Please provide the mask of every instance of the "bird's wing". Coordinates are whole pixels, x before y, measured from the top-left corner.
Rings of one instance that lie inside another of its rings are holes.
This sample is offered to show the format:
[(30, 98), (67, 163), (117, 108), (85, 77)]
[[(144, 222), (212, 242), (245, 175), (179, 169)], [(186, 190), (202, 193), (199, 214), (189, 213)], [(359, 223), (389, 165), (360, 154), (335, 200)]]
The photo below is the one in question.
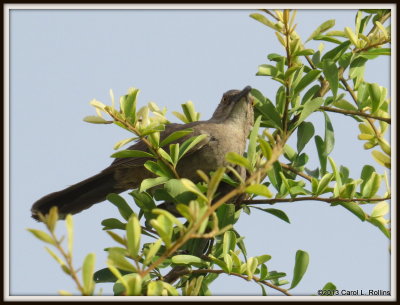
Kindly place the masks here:
[[(116, 168), (129, 167), (134, 167), (141, 166), (147, 161), (153, 158), (141, 157), (130, 157), (128, 158), (116, 158), (109, 167), (105, 169), (105, 171), (112, 170)], [(160, 133), (160, 141), (161, 141), (174, 132), (185, 129), (192, 128), (199, 125), (204, 122), (197, 121), (192, 123), (186, 124), (178, 124), (174, 123), (166, 125), (165, 130)], [(164, 149), (169, 153), (169, 144), (175, 143), (179, 143), (180, 145), (192, 137), (201, 134), (195, 127), (194, 131), (168, 144)], [(189, 150), (185, 155), (185, 157), (200, 149), (209, 142), (210, 138), (209, 136), (204, 139)], [(138, 141), (138, 142), (134, 144), (127, 148), (127, 150), (138, 150), (142, 151), (149, 152), (147, 145), (142, 141)]]

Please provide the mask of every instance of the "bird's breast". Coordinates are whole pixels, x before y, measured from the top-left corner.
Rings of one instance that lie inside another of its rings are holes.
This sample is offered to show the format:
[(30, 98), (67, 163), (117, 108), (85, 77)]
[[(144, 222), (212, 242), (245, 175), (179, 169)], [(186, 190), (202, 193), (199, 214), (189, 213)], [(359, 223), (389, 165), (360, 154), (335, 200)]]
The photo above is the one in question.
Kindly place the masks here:
[(197, 175), (196, 170), (201, 170), (208, 174), (210, 171), (214, 171), (219, 167), (226, 166), (225, 155), (229, 152), (234, 152), (242, 155), (245, 149), (247, 137), (242, 129), (238, 128), (234, 125), (230, 126), (226, 124), (210, 124), (204, 129), (199, 129), (199, 134), (208, 134), (208, 139), (207, 143), (193, 153), (182, 159), (178, 165), (177, 170), (180, 177), (195, 180), (199, 180), (199, 176)]

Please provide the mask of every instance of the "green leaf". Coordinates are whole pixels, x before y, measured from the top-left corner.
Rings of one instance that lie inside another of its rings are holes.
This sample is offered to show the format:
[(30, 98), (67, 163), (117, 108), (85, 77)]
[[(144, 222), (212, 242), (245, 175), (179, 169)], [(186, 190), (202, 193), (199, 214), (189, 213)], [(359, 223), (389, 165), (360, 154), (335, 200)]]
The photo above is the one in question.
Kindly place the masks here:
[(354, 54), (352, 52), (348, 52), (340, 56), (338, 63), (339, 63), (340, 68), (341, 66), (343, 69), (347, 69), (347, 68), (350, 64), (352, 61), (354, 57)]
[(333, 43), (338, 44), (340, 45), (342, 42), (341, 40), (331, 37), (333, 36), (323, 35), (318, 35), (314, 37), (314, 40), (320, 40), (329, 42)]
[(324, 141), (325, 155), (328, 156), (332, 151), (334, 147), (335, 141), (334, 132), (333, 127), (328, 115), (324, 111), (325, 123), (325, 137)]
[(262, 153), (267, 160), (269, 160), (271, 158), (272, 154), (272, 148), (270, 144), (265, 140), (262, 138), (258, 138), (259, 145), (261, 149)]
[(323, 62), (326, 60), (332, 60), (333, 62), (337, 62), (338, 59), (346, 52), (350, 45), (351, 44), (350, 41), (345, 41), (338, 46), (334, 48), (328, 52), (322, 57), (321, 62)]
[(228, 162), (242, 166), (246, 168), (250, 171), (252, 170), (252, 168), (249, 160), (242, 156), (234, 152), (228, 152), (225, 157), (225, 158)]
[(128, 288), (127, 295), (132, 296), (139, 296), (141, 295), (142, 287), (142, 278), (139, 274), (135, 273), (136, 274), (128, 274), (123, 276), (127, 284)]
[(152, 197), (147, 193), (143, 192), (139, 192), (138, 190), (135, 190), (129, 193), (132, 197), (133, 197), (136, 204), (139, 208), (146, 212), (150, 212), (153, 208), (156, 208), (156, 204), (154, 202)]
[(355, 59), (350, 63), (349, 77), (352, 79), (362, 76), (364, 76), (363, 75), (365, 71), (365, 64), (367, 61), (367, 59), (360, 57), (359, 57)]
[(212, 175), (211, 179), (208, 184), (207, 195), (207, 197), (211, 200), (216, 191), (225, 172), (225, 168), (218, 168), (218, 170)]
[(45, 247), (46, 251), (61, 265), (59, 266), (65, 266), (65, 262), (56, 254), (50, 249), (47, 247)]
[(258, 13), (254, 13), (250, 14), (250, 17), (271, 28), (275, 30), (278, 30), (277, 26), (271, 21), (264, 16)]
[(73, 219), (71, 214), (68, 214), (65, 219), (66, 226), (68, 239), (68, 250), (71, 255), (72, 255), (73, 246), (74, 238), (74, 232)]
[(97, 116), (85, 116), (83, 120), (83, 121), (94, 124), (111, 124), (114, 122), (112, 121), (108, 121), (101, 117)]
[(162, 244), (162, 240), (160, 239), (159, 238), (156, 242), (152, 243), (148, 250), (145, 254), (145, 258), (144, 263), (146, 265), (150, 264), (150, 263), (155, 256), (159, 250)]
[(311, 70), (303, 77), (294, 89), (294, 95), (298, 94), (299, 93), (310, 84), (314, 81), (320, 76), (321, 72), (320, 70)]
[(299, 283), (303, 277), (307, 269), (309, 262), (309, 256), (307, 252), (300, 250), (299, 249), (296, 253), (295, 264), (293, 273), (293, 277), (291, 285), (289, 289), (292, 289), (296, 287)]
[(336, 183), (335, 186), (334, 190), (334, 194), (337, 198), (339, 195), (339, 190), (341, 189), (342, 185), (342, 183), (340, 175), (340, 171), (338, 170), (336, 165), (334, 161), (331, 157), (328, 157), (328, 159), (332, 168), (335, 178)]
[(95, 254), (91, 253), (86, 256), (86, 257), (83, 263), (82, 270), (83, 288), (86, 296), (87, 295), (92, 295), (94, 290), (94, 283), (93, 278), (95, 263), (95, 258), (96, 260)]
[(164, 183), (168, 181), (170, 179), (167, 177), (158, 177), (156, 178), (150, 178), (143, 180), (140, 186), (140, 192), (143, 192), (150, 188)]
[(137, 96), (139, 92), (139, 90), (134, 88), (131, 88), (129, 93), (127, 94), (122, 106), (122, 110), (123, 112), (130, 122), (135, 122), (136, 118), (136, 106)]
[(156, 220), (155, 218), (150, 220), (150, 224), (154, 227), (161, 238), (167, 247), (169, 247), (171, 243), (172, 232), (173, 228), (173, 224), (171, 220), (163, 215), (159, 215)]
[(193, 132), (193, 129), (191, 128), (187, 128), (189, 129), (179, 130), (174, 132), (161, 141), (160, 146), (161, 147), (163, 147), (168, 144), (181, 138)]
[(190, 255), (176, 255), (171, 258), (171, 263), (177, 265), (192, 265), (196, 267), (204, 267), (209, 265), (210, 264), (206, 261), (196, 256)]
[(139, 221), (136, 216), (136, 215), (133, 214), (129, 219), (128, 223), (126, 224), (127, 244), (127, 249), (129, 254), (132, 258), (136, 258), (138, 255), (139, 250), (140, 246), (141, 232), (141, 227)]
[(282, 169), (281, 165), (277, 162), (275, 162), (272, 169), (267, 172), (270, 181), (275, 188), (275, 189), (279, 191), (282, 183), (282, 179), (279, 174), (282, 170)]
[(371, 59), (377, 57), (375, 56), (384, 55), (390, 56), (391, 54), (391, 49), (389, 48), (377, 48), (375, 49), (370, 49), (367, 51), (362, 52), (361, 51), (360, 56), (367, 59)]
[(297, 149), (299, 154), (302, 151), (306, 145), (314, 135), (315, 131), (313, 124), (310, 122), (302, 122), (299, 126), (297, 130)]
[(299, 126), (305, 119), (315, 111), (323, 104), (324, 100), (322, 97), (318, 97), (309, 101), (304, 104), (303, 109), (300, 114), (299, 118), (295, 125), (295, 127)]
[(323, 139), (319, 136), (318, 135), (314, 137), (317, 149), (319, 159), (321, 166), (321, 175), (323, 175), (326, 173), (327, 157), (325, 154), (325, 147)]
[(107, 230), (106, 233), (109, 234), (110, 237), (115, 241), (119, 243), (124, 246), (126, 246), (126, 240), (125, 242), (124, 238), (110, 230)]
[(268, 261), (272, 258), (271, 255), (268, 255), (264, 254), (266, 255), (261, 255), (256, 257), (258, 262), (258, 266), (259, 265), (263, 264)]
[(328, 186), (328, 185), (332, 180), (334, 176), (332, 173), (328, 173), (324, 175), (319, 182), (318, 185), (317, 189), (316, 194), (317, 195), (323, 194), (326, 189)]
[[(109, 268), (104, 268), (97, 271), (93, 274), (93, 278), (96, 283), (102, 283), (115, 282), (117, 281), (117, 277), (111, 272)], [(124, 275), (127, 274), (129, 274), (129, 272), (121, 270), (120, 269), (120, 273)]]
[(301, 101), (301, 105), (303, 105), (314, 97), (320, 89), (320, 85), (314, 85), (308, 90), (307, 91), (303, 96), (302, 100)]
[(209, 136), (210, 135), (204, 134), (194, 137), (191, 138), (185, 141), (181, 146), (179, 154), (179, 159), (180, 159), (187, 153), (196, 145), (198, 144)]
[(263, 96), (261, 92), (255, 89), (251, 89), (251, 94), (254, 98), (256, 102), (255, 103), (255, 108), (267, 119), (272, 123), (275, 128), (281, 129), (281, 117), (279, 113), (271, 101)]
[(218, 218), (219, 227), (221, 228), (225, 227), (229, 225), (233, 225), (235, 222), (235, 217), (234, 219), (235, 213), (235, 206), (232, 204), (225, 204), (223, 205), (217, 209), (216, 213)]
[(246, 266), (246, 273), (248, 276), (248, 280), (251, 280), (253, 276), (254, 272), (255, 272), (258, 265), (258, 261), (257, 258), (253, 257), (250, 257), (247, 261)]
[(365, 165), (361, 173), (361, 177), (363, 181), (362, 180), (361, 189), (361, 193), (365, 192), (364, 191), (364, 188), (367, 182), (369, 181), (373, 174), (375, 174), (375, 168), (369, 165)]
[(127, 149), (129, 150), (123, 150), (115, 153), (111, 155), (111, 157), (116, 158), (139, 158), (143, 157), (148, 158), (153, 158), (155, 157), (151, 154), (147, 152), (138, 150), (131, 150)]
[(228, 273), (231, 273), (233, 265), (233, 261), (231, 256), (229, 254), (225, 253), (224, 255), (223, 253), (223, 258), (226, 265), (226, 270), (227, 268)]
[(261, 120), (261, 116), (259, 116), (256, 120), (250, 133), (249, 140), (248, 148), (247, 153), (247, 158), (250, 162), (252, 167), (255, 165), (256, 159), (256, 146), (257, 138)]
[(107, 195), (106, 199), (116, 206), (118, 209), (122, 217), (126, 220), (128, 220), (130, 216), (134, 213), (133, 211), (124, 198), (119, 195), (115, 193), (111, 193)]
[(114, 229), (120, 229), (125, 230), (126, 226), (127, 225), (123, 223), (119, 220), (114, 218), (107, 218), (109, 219), (105, 219), (100, 223), (104, 226), (103, 230)]
[(372, 113), (374, 113), (378, 110), (381, 105), (381, 101), (383, 101), (383, 99), (381, 99), (381, 93), (380, 86), (376, 83), (371, 83), (373, 84), (368, 84), (368, 88), (372, 103)]
[(286, 144), (284, 146), (284, 155), (288, 160), (292, 161), (296, 159), (298, 155), (297, 153), (290, 145)]
[(315, 37), (321, 34), (331, 28), (335, 25), (335, 21), (336, 20), (332, 19), (324, 22), (318, 27), (317, 28), (310, 36), (306, 41), (307, 42), (311, 40)]
[(322, 290), (329, 291), (332, 293), (333, 291), (337, 290), (336, 286), (333, 283), (329, 282), (322, 288)]
[(339, 84), (339, 80), (338, 69), (335, 62), (331, 60), (324, 60), (326, 61), (322, 61), (323, 71), (325, 77), (329, 83), (330, 85), (331, 90), (333, 94), (333, 98), (335, 99), (337, 94)]
[(361, 221), (365, 221), (366, 217), (365, 213), (364, 212), (360, 206), (357, 203), (353, 202), (338, 202), (338, 204), (342, 206), (351, 212), (358, 217)]
[(375, 172), (373, 172), (371, 177), (369, 177), (362, 191), (362, 196), (365, 198), (371, 198), (376, 194), (380, 187), (381, 181), (382, 179), (380, 175)]
[(255, 208), (262, 211), (266, 212), (275, 216), (288, 223), (290, 223), (289, 217), (288, 217), (284, 211), (278, 209), (272, 208), (261, 208), (252, 206), (250, 207)]
[(389, 211), (389, 205), (387, 202), (383, 201), (378, 203), (377, 203), (373, 209), (373, 210), (370, 216), (373, 218), (376, 218), (385, 216)]
[(258, 76), (275, 76), (278, 74), (278, 70), (274, 66), (266, 64), (263, 64), (258, 66), (258, 72), (255, 74)]
[(222, 253), (223, 255), (227, 254), (231, 251), (233, 251), (235, 250), (236, 242), (237, 242), (236, 235), (233, 231), (229, 230), (224, 233), (223, 240), (223, 249)]
[(44, 242), (54, 245), (55, 245), (55, 242), (51, 236), (45, 232), (40, 230), (34, 229), (26, 229), (30, 232), (36, 237)]
[(272, 197), (272, 194), (270, 190), (265, 185), (261, 184), (254, 184), (249, 186), (245, 189), (245, 191), (246, 193), (253, 194), (270, 198)]
[(163, 209), (155, 208), (157, 209), (153, 209), (152, 212), (153, 214), (162, 215), (169, 219), (172, 223), (176, 225), (181, 229), (183, 229), (184, 228), (182, 223), (173, 215), (168, 211), (164, 209)]
[(293, 54), (295, 56), (309, 56), (314, 54), (315, 53), (313, 49), (305, 49), (298, 51)]
[(390, 156), (380, 151), (376, 150), (374, 150), (373, 152), (372, 150), (372, 155), (375, 161), (381, 165), (386, 167), (390, 169), (391, 167), (391, 160)]
[(185, 178), (184, 178), (180, 180), (182, 181), (181, 182), (187, 190), (197, 195), (202, 198), (206, 201), (208, 201), (207, 197), (203, 194), (199, 188), (190, 180)]
[(194, 105), (192, 101), (189, 101), (184, 104), (181, 105), (183, 111), (186, 117), (188, 122), (194, 122), (199, 120), (200, 114), (195, 111)]
[(108, 254), (109, 252), (108, 259), (111, 264), (112, 262), (112, 266), (118, 269), (120, 269), (131, 272), (137, 272), (137, 269), (126, 259), (124, 255), (125, 249), (117, 248), (116, 247), (108, 249)]
[(346, 35), (350, 40), (355, 47), (358, 48), (360, 47), (358, 40), (358, 38), (357, 36), (350, 27), (345, 27), (345, 31)]
[(164, 288), (163, 283), (162, 281), (152, 281), (148, 284), (147, 289), (147, 296), (161, 296)]
[(132, 137), (130, 138), (124, 139), (119, 141), (115, 144), (113, 148), (116, 150), (120, 148), (128, 143), (129, 143), (137, 139), (137, 137)]
[(341, 99), (333, 102), (333, 106), (337, 107), (338, 108), (346, 110), (357, 111), (358, 109), (354, 105), (347, 101), (343, 99)]

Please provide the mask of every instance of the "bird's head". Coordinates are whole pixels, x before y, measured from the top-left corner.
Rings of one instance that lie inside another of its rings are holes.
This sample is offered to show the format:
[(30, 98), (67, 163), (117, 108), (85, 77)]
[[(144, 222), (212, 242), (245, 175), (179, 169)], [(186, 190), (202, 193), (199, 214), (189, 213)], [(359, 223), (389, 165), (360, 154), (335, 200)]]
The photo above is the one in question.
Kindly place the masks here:
[(252, 88), (250, 86), (246, 86), (243, 90), (230, 90), (224, 93), (220, 103), (212, 116), (211, 120), (216, 121), (222, 122), (227, 120), (231, 120), (238, 124), (244, 124), (247, 128), (247, 125), (252, 126), (254, 122), (254, 118), (253, 105), (254, 100), (250, 93)]

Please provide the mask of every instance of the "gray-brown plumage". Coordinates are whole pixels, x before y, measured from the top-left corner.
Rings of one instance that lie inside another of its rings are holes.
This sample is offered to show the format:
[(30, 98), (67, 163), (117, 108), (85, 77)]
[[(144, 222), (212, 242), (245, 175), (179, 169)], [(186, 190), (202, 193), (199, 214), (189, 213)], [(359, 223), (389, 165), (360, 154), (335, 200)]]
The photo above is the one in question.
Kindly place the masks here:
[[(175, 141), (181, 143), (193, 136), (204, 134), (208, 136), (188, 152), (178, 163), (177, 172), (181, 178), (187, 178), (195, 182), (201, 180), (195, 171), (199, 169), (207, 173), (227, 164), (225, 160), (226, 153), (235, 152), (242, 155), (245, 149), (246, 141), (254, 120), (253, 116), (252, 99), (250, 93), (251, 87), (248, 86), (241, 91), (237, 90), (230, 90), (224, 94), (220, 103), (211, 118), (206, 121), (199, 121), (186, 124), (168, 124), (165, 129), (160, 135), (161, 140), (177, 130), (192, 128), (193, 132)], [(144, 163), (150, 158), (119, 158), (98, 174), (60, 191), (49, 194), (34, 203), (31, 210), (33, 218), (37, 219), (38, 211), (46, 215), (52, 206), (58, 206), (59, 213), (61, 218), (69, 213), (74, 214), (89, 208), (94, 204), (104, 201), (108, 193), (119, 193), (131, 189), (138, 188), (144, 179), (155, 176), (145, 168)], [(149, 151), (143, 141), (139, 141), (127, 149)], [(222, 186), (219, 192), (226, 192), (229, 187), (225, 191)], [(246, 173), (242, 169), (242, 174)]]

